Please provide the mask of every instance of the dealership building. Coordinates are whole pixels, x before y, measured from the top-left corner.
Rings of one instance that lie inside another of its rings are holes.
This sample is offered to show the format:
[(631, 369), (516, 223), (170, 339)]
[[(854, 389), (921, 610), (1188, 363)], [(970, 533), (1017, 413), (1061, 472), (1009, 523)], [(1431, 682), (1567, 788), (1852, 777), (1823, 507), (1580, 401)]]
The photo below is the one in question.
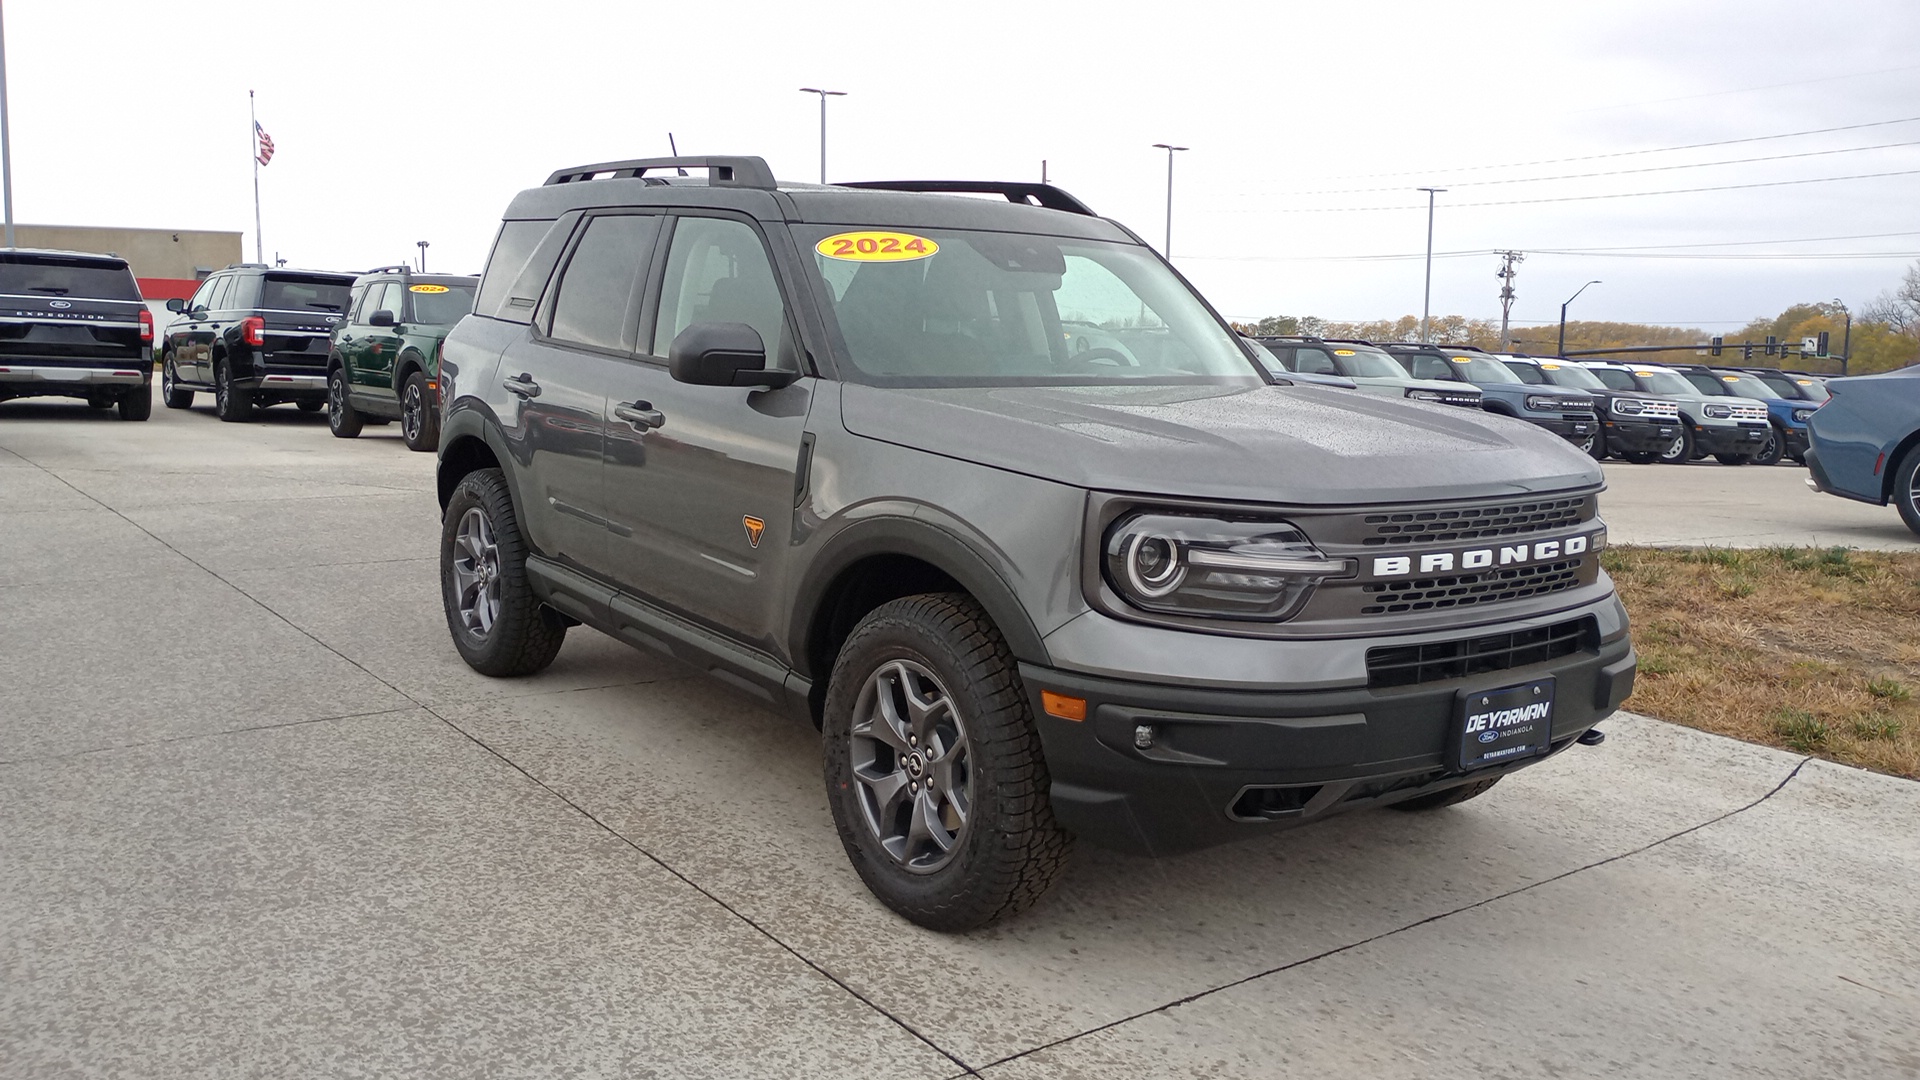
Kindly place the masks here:
[(127, 260), (136, 278), (143, 298), (154, 311), (160, 326), (172, 317), (163, 311), (166, 299), (190, 297), (201, 281), (213, 271), (243, 260), (241, 232), (16, 224), (14, 241), (18, 247), (114, 254)]

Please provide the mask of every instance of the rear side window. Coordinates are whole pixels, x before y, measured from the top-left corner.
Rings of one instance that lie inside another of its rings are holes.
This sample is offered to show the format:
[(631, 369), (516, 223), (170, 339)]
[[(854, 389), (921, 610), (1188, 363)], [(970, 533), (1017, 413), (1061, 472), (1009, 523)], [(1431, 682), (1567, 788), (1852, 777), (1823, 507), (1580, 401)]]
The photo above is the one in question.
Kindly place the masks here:
[(352, 315), (353, 321), (364, 321), (364, 314), (360, 309), (360, 304), (365, 298), (369, 290), (369, 284), (357, 284), (351, 289), (349, 310)]
[(0, 253), (0, 293), (36, 297), (75, 297), (137, 301), (141, 299), (134, 277), (125, 264), (100, 260)]
[(533, 305), (529, 302), (515, 314), (503, 310), (512, 288), (554, 222), (546, 220), (504, 222), (499, 233), (482, 279), (474, 310), (477, 314), (523, 322), (530, 320)]
[(661, 220), (658, 216), (614, 215), (593, 218), (570, 258), (560, 280), (553, 311), (550, 335), (555, 339), (610, 350), (632, 351), (633, 342), (627, 331), (640, 273), (649, 259)]
[(257, 306), (263, 309), (312, 313), (340, 314), (346, 311), (350, 300), (350, 283), (336, 279), (297, 275), (269, 274), (263, 281)]

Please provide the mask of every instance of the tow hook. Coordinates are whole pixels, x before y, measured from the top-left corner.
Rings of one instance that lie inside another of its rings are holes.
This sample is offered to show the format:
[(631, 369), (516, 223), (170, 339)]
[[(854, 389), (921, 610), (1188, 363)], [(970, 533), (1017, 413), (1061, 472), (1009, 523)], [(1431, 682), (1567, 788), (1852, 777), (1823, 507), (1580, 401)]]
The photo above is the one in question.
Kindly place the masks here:
[(1591, 728), (1581, 734), (1576, 741), (1583, 746), (1597, 746), (1605, 741), (1606, 735), (1596, 728)]

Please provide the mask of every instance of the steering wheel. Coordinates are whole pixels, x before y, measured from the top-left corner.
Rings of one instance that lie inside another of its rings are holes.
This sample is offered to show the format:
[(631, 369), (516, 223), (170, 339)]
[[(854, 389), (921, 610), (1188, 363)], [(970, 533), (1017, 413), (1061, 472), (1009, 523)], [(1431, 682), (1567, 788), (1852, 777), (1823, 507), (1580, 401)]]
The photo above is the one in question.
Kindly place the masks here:
[(1118, 349), (1106, 347), (1096, 347), (1070, 354), (1069, 360), (1076, 363), (1101, 364), (1112, 366), (1131, 367), (1138, 366), (1138, 361)]

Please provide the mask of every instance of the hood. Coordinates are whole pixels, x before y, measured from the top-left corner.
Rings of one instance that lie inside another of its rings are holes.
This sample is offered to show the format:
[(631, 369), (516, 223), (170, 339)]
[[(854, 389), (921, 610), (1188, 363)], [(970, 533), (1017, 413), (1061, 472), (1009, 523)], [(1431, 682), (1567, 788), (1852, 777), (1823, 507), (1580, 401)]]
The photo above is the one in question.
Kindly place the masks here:
[(843, 391), (842, 422), (855, 435), (1090, 489), (1129, 493), (1321, 506), (1505, 496), (1595, 487), (1603, 481), (1599, 466), (1564, 440), (1523, 421), (1463, 409), (1305, 386), (1123, 386), (900, 389), (850, 384)]

